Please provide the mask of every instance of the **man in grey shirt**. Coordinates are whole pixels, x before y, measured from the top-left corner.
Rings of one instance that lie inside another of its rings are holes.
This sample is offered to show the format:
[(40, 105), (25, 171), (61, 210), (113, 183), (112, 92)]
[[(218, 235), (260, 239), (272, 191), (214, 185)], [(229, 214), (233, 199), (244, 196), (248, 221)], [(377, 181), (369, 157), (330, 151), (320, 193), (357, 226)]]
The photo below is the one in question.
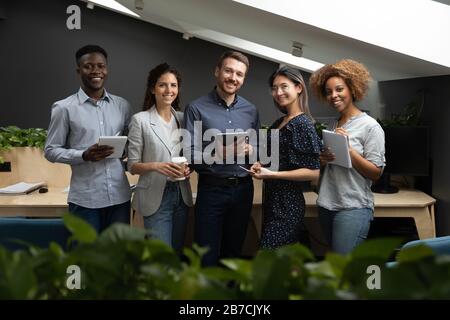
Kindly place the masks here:
[(108, 73), (107, 66), (107, 52), (102, 48), (95, 45), (88, 45), (79, 49), (76, 53), (77, 70), (81, 83), (81, 88), (74, 94), (53, 104), (45, 149), (45, 156), (49, 161), (70, 164), (72, 171), (70, 189), (68, 197), (69, 211), (88, 221), (99, 233), (111, 224), (117, 222), (130, 223), (130, 200), (131, 194), (129, 184), (122, 163), (120, 159), (105, 158), (113, 153), (113, 148), (109, 146), (99, 146), (97, 143), (99, 136), (126, 135), (131, 114), (129, 103), (123, 98), (110, 94), (105, 90), (104, 85)]

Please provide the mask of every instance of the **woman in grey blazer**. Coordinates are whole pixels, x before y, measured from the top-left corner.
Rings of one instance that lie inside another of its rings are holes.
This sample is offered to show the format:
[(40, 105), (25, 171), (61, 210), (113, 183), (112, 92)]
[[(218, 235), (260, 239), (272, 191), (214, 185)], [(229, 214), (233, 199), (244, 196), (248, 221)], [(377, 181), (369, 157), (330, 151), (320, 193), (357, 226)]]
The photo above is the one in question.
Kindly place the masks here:
[(171, 162), (172, 157), (180, 157), (181, 147), (180, 125), (183, 121), (183, 114), (177, 111), (179, 103), (178, 91), (181, 80), (179, 73), (164, 62), (156, 67), (149, 72), (143, 111), (134, 115), (129, 126), (128, 144), (128, 169), (131, 173), (140, 175), (137, 185), (132, 205), (144, 218), (145, 228), (150, 231), (151, 237), (162, 240), (179, 252), (183, 247), (187, 222), (188, 206), (192, 206), (192, 196), (189, 179), (189, 169)]

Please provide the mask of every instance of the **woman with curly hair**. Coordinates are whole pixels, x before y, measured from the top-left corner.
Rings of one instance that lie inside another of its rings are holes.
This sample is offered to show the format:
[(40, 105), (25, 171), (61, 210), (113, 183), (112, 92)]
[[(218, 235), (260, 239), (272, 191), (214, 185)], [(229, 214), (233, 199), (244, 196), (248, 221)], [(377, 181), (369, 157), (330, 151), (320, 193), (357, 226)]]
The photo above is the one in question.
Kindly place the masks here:
[(370, 78), (368, 70), (361, 63), (348, 59), (324, 66), (313, 74), (310, 79), (310, 85), (314, 93), (320, 100), (325, 101), (339, 113), (335, 132), (348, 137), (352, 168), (347, 168), (327, 163), (335, 159), (332, 150), (326, 149), (320, 154), (321, 168), (321, 176), (317, 204), (319, 208), (319, 220), (326, 237), (330, 244), (333, 251), (344, 254), (349, 252), (367, 237), (371, 221), (373, 217), (374, 203), (370, 185), (379, 178), (385, 165), (384, 133), (377, 121), (358, 108), (355, 103), (363, 99), (368, 90)]

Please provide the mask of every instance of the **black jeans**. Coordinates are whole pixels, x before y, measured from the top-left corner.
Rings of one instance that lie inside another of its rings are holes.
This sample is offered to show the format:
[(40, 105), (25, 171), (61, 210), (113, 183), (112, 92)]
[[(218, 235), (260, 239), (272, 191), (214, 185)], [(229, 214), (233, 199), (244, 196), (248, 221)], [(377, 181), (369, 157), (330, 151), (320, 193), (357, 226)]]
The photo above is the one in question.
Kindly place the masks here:
[(195, 209), (195, 223), (194, 242), (203, 247), (209, 247), (208, 251), (203, 257), (202, 261), (204, 266), (210, 266), (217, 265), (219, 258), (239, 257), (241, 254), (242, 246), (245, 239), (252, 207), (254, 190), (253, 183), (251, 178), (246, 181), (236, 185), (224, 186), (214, 185), (204, 181), (200, 178), (199, 180), (197, 197)]

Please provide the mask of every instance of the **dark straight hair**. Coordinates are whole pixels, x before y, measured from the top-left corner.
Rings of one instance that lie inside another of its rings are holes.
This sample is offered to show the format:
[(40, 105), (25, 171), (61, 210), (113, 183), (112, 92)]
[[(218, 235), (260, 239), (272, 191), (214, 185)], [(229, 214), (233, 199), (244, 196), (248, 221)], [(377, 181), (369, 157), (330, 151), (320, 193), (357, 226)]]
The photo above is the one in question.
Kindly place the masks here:
[[(270, 87), (272, 87), (274, 81), (277, 76), (283, 76), (291, 80), (294, 84), (302, 86), (302, 91), (299, 95), (299, 104), (300, 110), (313, 120), (312, 116), (309, 109), (308, 95), (305, 82), (301, 73), (298, 69), (286, 66), (283, 66), (274, 72), (270, 77), (268, 81)], [(286, 111), (281, 108), (274, 99), (275, 106), (283, 113), (286, 114)]]

